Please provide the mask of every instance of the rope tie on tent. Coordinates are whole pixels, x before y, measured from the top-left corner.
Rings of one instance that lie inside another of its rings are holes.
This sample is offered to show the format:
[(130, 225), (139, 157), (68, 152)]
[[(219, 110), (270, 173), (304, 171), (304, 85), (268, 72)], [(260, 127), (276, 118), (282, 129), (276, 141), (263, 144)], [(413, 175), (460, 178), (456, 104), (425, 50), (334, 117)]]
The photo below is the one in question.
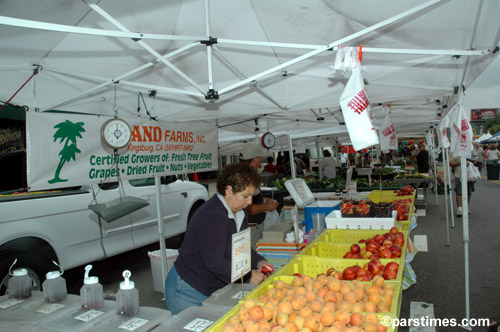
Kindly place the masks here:
[(362, 53), (363, 45), (360, 45), (358, 53), (358, 59), (359, 63), (362, 63)]
[(4, 103), (4, 104), (0, 109), (1, 112), (12, 100), (26, 85), (34, 76), (38, 74), (39, 70), (42, 67), (39, 65), (37, 65), (32, 74), (18, 90), (12, 95), (8, 101)]

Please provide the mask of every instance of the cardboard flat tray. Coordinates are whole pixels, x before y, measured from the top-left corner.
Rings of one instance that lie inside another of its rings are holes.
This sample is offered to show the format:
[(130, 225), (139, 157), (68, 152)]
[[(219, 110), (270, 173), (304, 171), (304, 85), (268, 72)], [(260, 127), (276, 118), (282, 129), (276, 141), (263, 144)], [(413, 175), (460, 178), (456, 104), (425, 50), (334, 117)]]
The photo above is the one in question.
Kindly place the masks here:
[(397, 215), (397, 211), (392, 211), (392, 217), (388, 218), (341, 218), (341, 211), (333, 210), (325, 219), (327, 229), (385, 229), (387, 230), (394, 226), (396, 219)]

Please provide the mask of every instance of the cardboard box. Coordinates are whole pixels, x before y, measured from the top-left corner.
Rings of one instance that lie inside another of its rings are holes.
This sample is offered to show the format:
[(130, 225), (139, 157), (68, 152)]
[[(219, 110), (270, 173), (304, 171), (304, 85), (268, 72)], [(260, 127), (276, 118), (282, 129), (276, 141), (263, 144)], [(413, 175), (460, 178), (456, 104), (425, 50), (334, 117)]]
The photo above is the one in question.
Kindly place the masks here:
[[(154, 290), (161, 293), (164, 293), (164, 289), (165, 281), (163, 278), (161, 269), (162, 267), (160, 250), (156, 250), (151, 252), (148, 252), (148, 256), (150, 259), (152, 273)], [(178, 250), (172, 249), (166, 249), (168, 270), (169, 272), (175, 261), (178, 256)]]

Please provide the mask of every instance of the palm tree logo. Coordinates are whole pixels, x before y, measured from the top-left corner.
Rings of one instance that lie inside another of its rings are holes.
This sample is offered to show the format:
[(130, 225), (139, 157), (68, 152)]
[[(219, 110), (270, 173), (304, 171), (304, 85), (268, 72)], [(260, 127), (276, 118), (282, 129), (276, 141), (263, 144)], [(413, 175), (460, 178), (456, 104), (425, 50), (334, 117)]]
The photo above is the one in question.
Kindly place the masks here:
[(63, 147), (59, 153), (60, 159), (57, 167), (55, 171), (54, 178), (48, 181), (49, 185), (58, 182), (65, 182), (69, 180), (63, 179), (59, 178), (61, 170), (65, 163), (72, 160), (76, 160), (76, 154), (81, 152), (77, 147), (77, 138), (82, 138), (81, 133), (85, 132), (84, 126), (83, 122), (72, 123), (71, 121), (67, 120), (64, 122), (59, 123), (53, 127), (58, 130), (53, 134), (54, 142), (59, 138), (59, 143), (64, 143)]

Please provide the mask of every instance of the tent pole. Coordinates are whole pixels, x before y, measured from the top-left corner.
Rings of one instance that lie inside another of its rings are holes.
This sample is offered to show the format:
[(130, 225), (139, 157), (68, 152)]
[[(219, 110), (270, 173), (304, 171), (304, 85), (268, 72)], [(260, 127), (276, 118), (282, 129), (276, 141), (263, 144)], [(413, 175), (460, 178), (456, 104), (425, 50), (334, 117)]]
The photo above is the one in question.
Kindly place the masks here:
[(449, 150), (447, 147), (445, 150), (446, 162), (445, 168), (446, 166), (448, 171), (447, 173), (448, 179), (448, 183), (449, 187), (445, 189), (449, 192), (450, 216), (451, 214), (451, 227), (453, 228), (455, 227), (454, 218), (453, 202), (453, 198), (451, 186), (451, 178), (449, 162)]
[[(432, 152), (432, 149), (431, 151), (431, 158), (433, 162), (434, 174), (434, 180), (435, 200), (435, 205), (437, 208), (438, 204), (438, 195), (437, 176), (436, 161)], [(431, 130), (431, 136), (432, 148), (433, 150), (435, 146), (434, 133), (434, 129)]]
[(219, 90), (219, 95), (228, 92), (262, 77), (279, 70), (290, 66), (301, 61), (312, 57), (323, 52), (358, 38), (364, 35), (398, 21), (399, 20), (412, 15), (418, 12), (436, 4), (444, 0), (431, 0), (404, 12), (389, 18), (357, 32), (314, 50), (296, 58), (269, 69), (259, 74), (254, 75), (246, 79)]
[[(199, 91), (202, 93), (204, 93), (201, 87), (188, 76), (167, 60), (160, 54), (150, 46), (140, 39), (136, 42), (148, 52), (154, 56), (161, 62), (175, 72)], [(96, 4), (91, 3), (87, 3), (89, 7), (119, 29), (124, 32), (130, 32), (127, 28), (111, 16)]]
[(162, 279), (164, 282), (168, 273), (168, 269), (166, 253), (165, 236), (165, 229), (163, 207), (162, 201), (161, 184), (161, 176), (155, 176), (156, 195), (157, 201), (157, 209), (158, 227), (160, 247), (162, 275)]
[[(467, 163), (466, 159), (463, 155), (461, 158), (461, 181), (462, 201), (463, 217), (462, 215), (463, 227), (464, 256), (465, 266), (464, 265), (465, 292), (465, 317), (468, 322), (470, 318), (469, 297), (469, 254), (468, 250), (469, 234), (468, 211), (469, 210), (468, 203), (468, 193), (467, 170)], [(461, 327), (468, 330), (472, 330), (471, 329), (470, 325), (466, 325)]]
[(295, 166), (293, 152), (293, 148), (291, 134), (292, 133), (288, 132), (288, 140), (289, 154), (290, 170), (292, 178), (293, 179), (295, 180), (296, 178)]
[[(447, 177), (449, 169), (446, 165), (445, 151), (443, 151), (442, 150), (443, 170), (444, 191), (445, 197), (445, 202), (446, 224), (446, 246), (450, 246), (450, 234), (449, 227), (450, 229), (449, 222), (449, 216), (448, 195), (448, 177)], [(444, 150), (447, 148), (441, 148)]]
[(319, 180), (321, 181), (323, 178), (322, 170), (320, 160), (320, 154), (319, 139), (320, 138), (316, 137), (315, 142), (317, 152), (318, 160), (318, 168)]

